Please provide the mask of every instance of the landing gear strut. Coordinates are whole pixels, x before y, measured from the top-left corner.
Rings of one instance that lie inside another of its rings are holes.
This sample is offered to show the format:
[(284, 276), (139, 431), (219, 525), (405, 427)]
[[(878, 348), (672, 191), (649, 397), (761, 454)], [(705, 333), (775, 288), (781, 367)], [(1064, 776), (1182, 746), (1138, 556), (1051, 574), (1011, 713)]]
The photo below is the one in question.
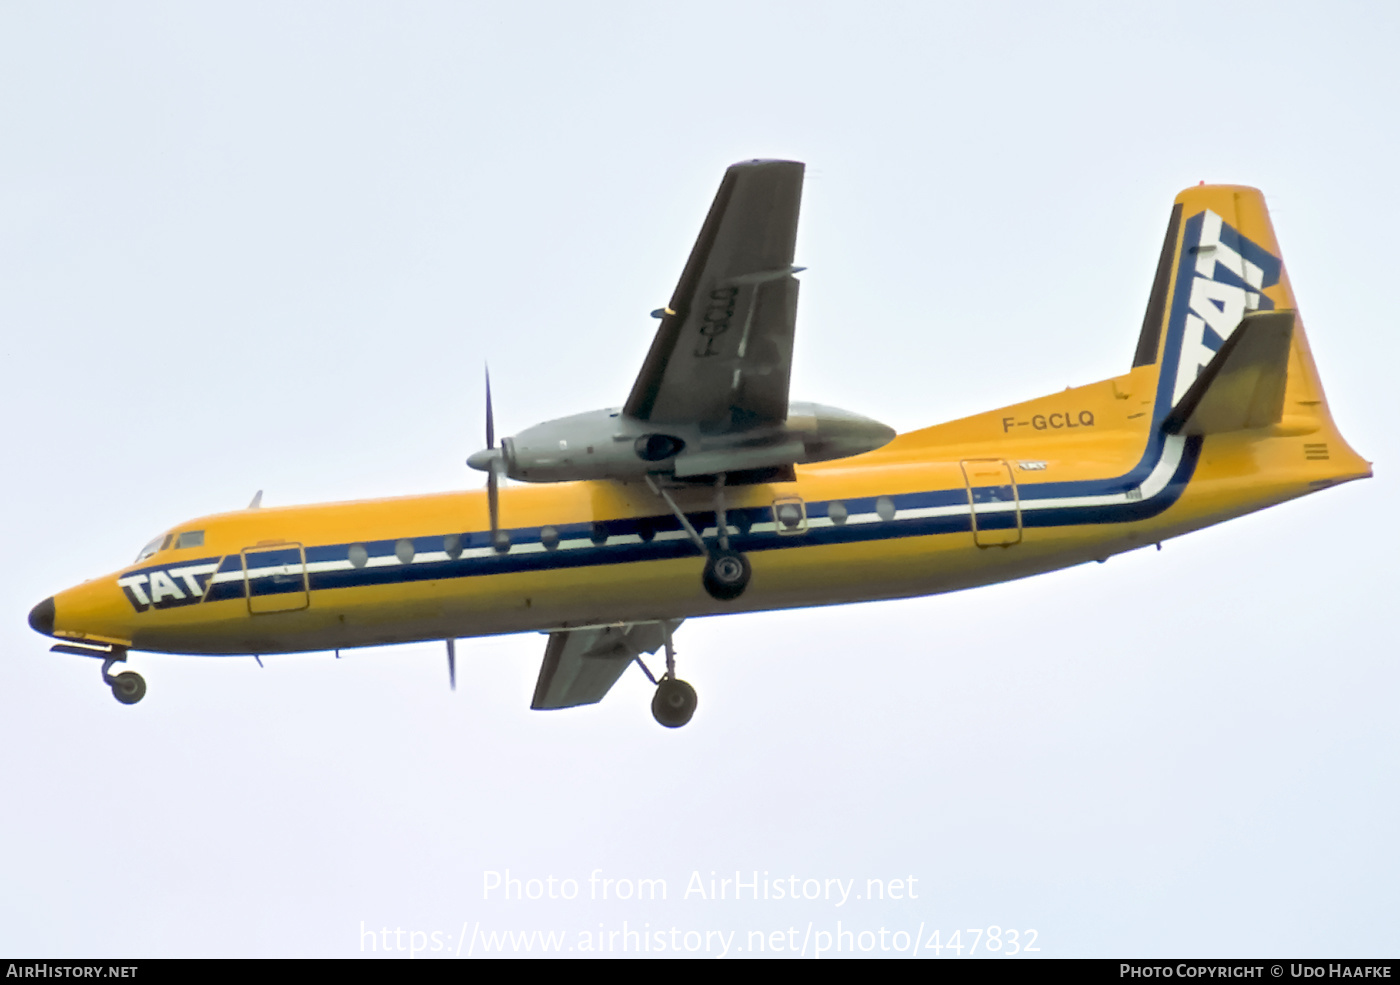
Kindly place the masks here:
[[(645, 477), (651, 489), (666, 502), (690, 538), (707, 558), (701, 582), (708, 594), (719, 601), (731, 601), (743, 594), (749, 582), (752, 571), (749, 561), (743, 553), (730, 548), (728, 523), (724, 497), (725, 473), (716, 476), (715, 493), (716, 538), (717, 548), (707, 544), (667, 492), (650, 474)], [(690, 710), (693, 714), (694, 696), (691, 690)]]
[(693, 686), (675, 676), (675, 658), (669, 624), (663, 623), (664, 641), (666, 657), (666, 672), (658, 682), (654, 679), (644, 664), (640, 664), (643, 670), (657, 686), (652, 702), (652, 712), (657, 722), (668, 728), (678, 728), (690, 722), (697, 707), (697, 696)]
[(114, 697), (121, 703), (129, 705), (137, 703), (145, 696), (147, 687), (143, 677), (134, 671), (125, 671), (114, 676), (109, 675), (109, 670), (118, 658), (113, 657), (104, 660), (102, 671), (103, 680), (111, 689)]

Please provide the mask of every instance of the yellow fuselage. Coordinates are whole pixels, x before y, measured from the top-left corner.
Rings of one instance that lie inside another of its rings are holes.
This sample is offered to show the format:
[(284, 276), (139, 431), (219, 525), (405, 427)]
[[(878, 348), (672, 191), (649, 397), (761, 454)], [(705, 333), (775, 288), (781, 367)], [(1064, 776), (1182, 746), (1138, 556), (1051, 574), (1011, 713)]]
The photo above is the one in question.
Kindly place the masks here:
[[(798, 470), (796, 481), (729, 488), (725, 498), (734, 544), (752, 559), (753, 581), (739, 600), (718, 603), (700, 587), (700, 554), (646, 485), (593, 482), (513, 487), (501, 492), (501, 523), (513, 541), (505, 554), (489, 548), (485, 493), (467, 492), (302, 507), (255, 509), (197, 519), (173, 529), (170, 546), (120, 571), (61, 593), (54, 598), (54, 636), (144, 650), (196, 654), (254, 654), (325, 649), (861, 601), (938, 593), (1019, 578), (1131, 550), (1371, 473), (1322, 414), (1295, 418), (1272, 428), (1191, 439), (1153, 437), (1153, 407), (1157, 371), (1149, 365), (1122, 377), (899, 437), (877, 453)], [(672, 494), (708, 540), (714, 540), (714, 490), (702, 486)], [(258, 594), (259, 563), (290, 560), (282, 592)], [(806, 516), (790, 531), (774, 521), (774, 503), (798, 505)], [(181, 531), (203, 531), (201, 547), (174, 548)], [(462, 551), (455, 559), (446, 550), (455, 534)]]

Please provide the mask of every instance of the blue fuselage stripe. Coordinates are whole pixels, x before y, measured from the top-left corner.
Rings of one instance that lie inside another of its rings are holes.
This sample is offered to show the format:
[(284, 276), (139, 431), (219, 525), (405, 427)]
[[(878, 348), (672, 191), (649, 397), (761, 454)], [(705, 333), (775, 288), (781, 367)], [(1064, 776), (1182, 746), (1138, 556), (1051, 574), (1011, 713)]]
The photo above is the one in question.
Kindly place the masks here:
[[(611, 539), (636, 531), (638, 519), (568, 527), (576, 544), (551, 550), (518, 551), (522, 545), (540, 545), (540, 528), (509, 529), (514, 551), (453, 558), (441, 557), (447, 535), (410, 538), (417, 555), (438, 555), (404, 562), (383, 563), (395, 556), (396, 540), (310, 547), (304, 552), (311, 568), (330, 562), (346, 565), (332, 570), (310, 570), (306, 575), (312, 591), (578, 568), (695, 557), (697, 548), (687, 539), (577, 545), (598, 525)], [(973, 524), (965, 490), (944, 490), (891, 497), (899, 511), (962, 506), (961, 512), (929, 517), (894, 518), (886, 521), (821, 525), (791, 536), (772, 532), (731, 534), (731, 548), (749, 553), (811, 546), (862, 543), (970, 532)], [(1157, 495), (1138, 501), (1096, 505), (1072, 505), (1019, 511), (1021, 527), (1038, 528), (1120, 523), (1149, 519), (1165, 511), (1178, 499), (1195, 469), (1201, 441), (1188, 439), (1173, 475)], [(277, 585), (273, 580), (286, 581), (286, 574), (250, 569), (245, 577), (255, 596), (302, 589), (300, 577)], [(245, 579), (239, 577), (211, 584), (206, 602), (246, 597)], [(979, 531), (1014, 529), (1018, 524), (1016, 511), (978, 513)], [(1084, 499), (1086, 486), (1095, 493), (1104, 490), (1101, 482), (1059, 483), (1074, 499)], [(843, 501), (852, 517), (874, 513), (875, 498)], [(490, 536), (483, 532), (457, 534), (464, 549), (484, 548)], [(360, 568), (348, 562), (352, 546), (364, 547), (369, 560)], [(832, 503), (811, 503), (809, 517), (825, 517)], [(642, 518), (662, 528), (674, 517)], [(231, 565), (225, 560), (221, 572), (240, 571), (242, 563)], [(702, 530), (705, 514), (687, 515)], [(750, 510), (767, 515), (760, 522), (771, 520), (770, 510)]]

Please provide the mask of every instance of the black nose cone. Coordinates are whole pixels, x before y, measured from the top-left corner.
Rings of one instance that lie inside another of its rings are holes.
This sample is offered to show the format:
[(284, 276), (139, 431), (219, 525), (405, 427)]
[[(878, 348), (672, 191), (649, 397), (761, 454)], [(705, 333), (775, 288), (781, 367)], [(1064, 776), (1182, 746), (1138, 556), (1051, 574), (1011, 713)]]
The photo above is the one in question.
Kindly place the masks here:
[(55, 612), (55, 606), (53, 597), (49, 597), (34, 607), (29, 614), (29, 624), (35, 631), (45, 635), (53, 635)]

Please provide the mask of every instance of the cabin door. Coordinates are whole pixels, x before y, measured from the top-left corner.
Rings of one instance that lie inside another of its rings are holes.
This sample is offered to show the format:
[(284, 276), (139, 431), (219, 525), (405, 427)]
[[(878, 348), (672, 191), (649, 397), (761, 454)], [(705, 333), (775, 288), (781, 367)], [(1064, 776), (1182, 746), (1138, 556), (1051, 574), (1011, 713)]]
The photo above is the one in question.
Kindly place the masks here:
[(302, 547), (298, 544), (284, 544), (273, 547), (247, 548), (242, 553), (248, 605), (250, 614), (261, 614), (300, 610), (309, 607), (309, 597), (306, 568)]
[(998, 459), (972, 459), (961, 461), (971, 513), (971, 526), (975, 544), (982, 548), (997, 546), (1006, 547), (1019, 543), (1022, 538), (1022, 520), (1017, 487), (1009, 462)]

